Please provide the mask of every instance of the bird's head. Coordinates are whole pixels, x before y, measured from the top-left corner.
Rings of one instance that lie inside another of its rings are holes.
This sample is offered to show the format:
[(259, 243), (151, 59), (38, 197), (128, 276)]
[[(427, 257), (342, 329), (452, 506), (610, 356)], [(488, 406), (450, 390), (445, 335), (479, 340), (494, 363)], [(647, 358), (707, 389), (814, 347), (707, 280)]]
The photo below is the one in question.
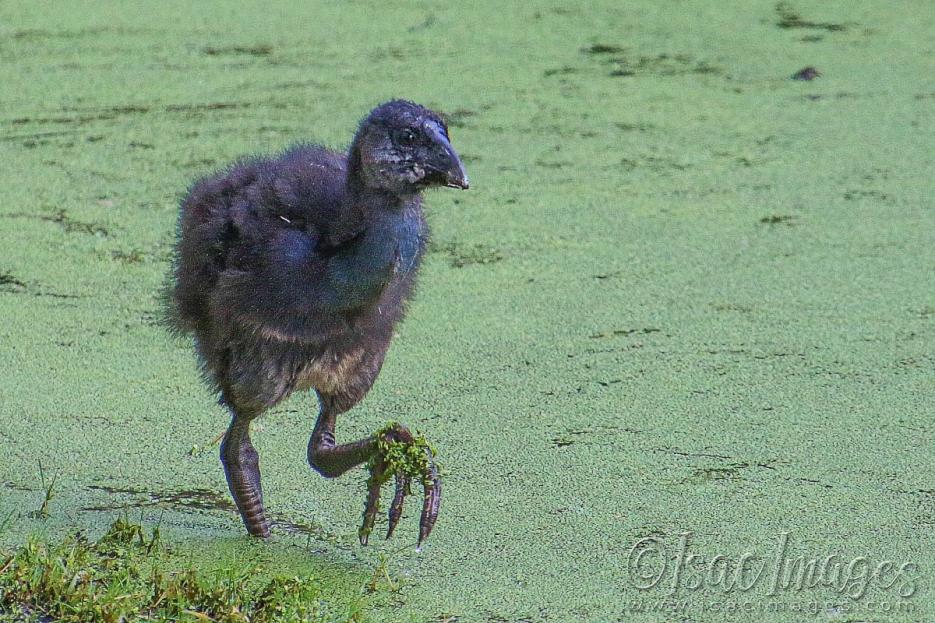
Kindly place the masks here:
[(470, 186), (463, 164), (450, 142), (446, 125), (439, 115), (419, 105), (407, 101), (395, 100), (377, 106), (362, 122), (351, 148), (351, 167), (364, 186), (398, 195), (410, 195), (432, 186), (444, 186), (466, 189)]

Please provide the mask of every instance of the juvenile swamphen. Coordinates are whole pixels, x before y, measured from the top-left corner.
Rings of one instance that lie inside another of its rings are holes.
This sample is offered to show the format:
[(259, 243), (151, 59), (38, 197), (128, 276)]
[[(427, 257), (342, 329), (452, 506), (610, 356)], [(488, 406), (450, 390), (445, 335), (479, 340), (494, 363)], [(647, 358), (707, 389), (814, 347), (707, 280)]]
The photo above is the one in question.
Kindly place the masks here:
[[(248, 158), (195, 183), (181, 205), (174, 282), (170, 297), (170, 318), (179, 331), (192, 334), (205, 376), (233, 416), (219, 451), (229, 487), (249, 534), (268, 537), (269, 525), (263, 503), (257, 454), (249, 437), (250, 421), (297, 390), (314, 389), (321, 408), (306, 452), (310, 465), (325, 477), (335, 477), (375, 457), (375, 469), (381, 469), (381, 442), (413, 444), (412, 434), (399, 424), (378, 435), (343, 445), (335, 443), (335, 419), (362, 399), (374, 383), (413, 286), (428, 235), (421, 205), (422, 190), (436, 185), (468, 189), (468, 178), (439, 115), (418, 105), (397, 99), (378, 106), (362, 121), (346, 156), (317, 145), (299, 145), (272, 159)], [(420, 479), (425, 488), (419, 543), (430, 533), (438, 513), (441, 488), (430, 450)], [(382, 479), (370, 479), (360, 542), (365, 544), (378, 507), (379, 489)], [(389, 537), (398, 521), (410, 476), (397, 472), (395, 497), (389, 511)]]

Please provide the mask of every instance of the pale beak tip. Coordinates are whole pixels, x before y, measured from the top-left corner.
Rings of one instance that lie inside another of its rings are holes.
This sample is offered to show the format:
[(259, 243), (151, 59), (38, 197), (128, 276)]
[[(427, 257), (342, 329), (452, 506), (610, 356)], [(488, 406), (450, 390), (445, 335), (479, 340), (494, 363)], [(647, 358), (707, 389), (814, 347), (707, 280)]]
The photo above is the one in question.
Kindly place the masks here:
[(452, 178), (448, 180), (446, 186), (450, 188), (454, 188), (464, 190), (468, 190), (470, 186), (468, 178), (466, 176), (462, 178)]

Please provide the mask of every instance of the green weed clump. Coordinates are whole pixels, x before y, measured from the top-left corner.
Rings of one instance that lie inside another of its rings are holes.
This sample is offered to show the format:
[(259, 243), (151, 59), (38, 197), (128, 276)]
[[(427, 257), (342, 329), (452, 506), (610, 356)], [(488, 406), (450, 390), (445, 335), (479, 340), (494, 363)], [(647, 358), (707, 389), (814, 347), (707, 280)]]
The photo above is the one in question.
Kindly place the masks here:
[(376, 433), (378, 452), (371, 457), (367, 464), (367, 468), (370, 474), (367, 484), (374, 483), (382, 485), (397, 473), (403, 474), (426, 484), (430, 484), (431, 463), (435, 455), (434, 449), (427, 441), (423, 434), (415, 433), (411, 442), (406, 442), (395, 439), (389, 434), (400, 426), (397, 422), (389, 422)]
[[(368, 460), (366, 467), (369, 473), (367, 480), (368, 490), (382, 486), (398, 473), (421, 482), (424, 486), (431, 486), (432, 465), (434, 461), (435, 451), (423, 434), (414, 433), (410, 442), (395, 439), (391, 433), (400, 427), (399, 422), (389, 422), (376, 432), (377, 452)], [(365, 519), (359, 533), (363, 537), (368, 537), (372, 528)], [(376, 509), (380, 507), (379, 499), (376, 500)], [(436, 470), (439, 465), (435, 462)]]
[(38, 621), (116, 623), (135, 621), (211, 621), (221, 623), (257, 623), (339, 621), (360, 621), (361, 613), (358, 605), (330, 604), (325, 600), (321, 583), (314, 578), (263, 577), (255, 567), (204, 573), (192, 567), (172, 572), (170, 552), (160, 543), (158, 527), (148, 537), (143, 527), (120, 517), (96, 543), (80, 533), (53, 544), (33, 538), (18, 550), (0, 559), (0, 622)]

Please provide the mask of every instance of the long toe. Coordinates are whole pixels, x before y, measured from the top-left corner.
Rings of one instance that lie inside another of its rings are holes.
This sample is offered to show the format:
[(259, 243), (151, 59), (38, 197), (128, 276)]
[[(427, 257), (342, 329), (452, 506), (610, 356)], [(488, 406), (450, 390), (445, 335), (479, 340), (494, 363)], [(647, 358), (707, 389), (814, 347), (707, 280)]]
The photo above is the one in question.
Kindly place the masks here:
[(392, 535), (402, 515), (403, 505), (405, 497), (409, 493), (410, 477), (404, 474), (396, 473), (396, 487), (394, 497), (388, 513), (388, 529), (386, 537), (388, 540)]
[(439, 512), (441, 497), (441, 483), (437, 468), (434, 462), (430, 459), (429, 473), (423, 478), (424, 492), (423, 507), (420, 519), (420, 530), (418, 544), (419, 548), (423, 542), (429, 535), (434, 526)]
[(383, 466), (378, 466), (374, 471), (372, 476), (368, 481), (368, 490), (363, 517), (362, 524), (359, 530), (359, 538), (361, 545), (367, 545), (370, 533), (372, 532), (376, 516), (379, 510), (379, 498), (381, 486), (381, 478), (383, 471)]

